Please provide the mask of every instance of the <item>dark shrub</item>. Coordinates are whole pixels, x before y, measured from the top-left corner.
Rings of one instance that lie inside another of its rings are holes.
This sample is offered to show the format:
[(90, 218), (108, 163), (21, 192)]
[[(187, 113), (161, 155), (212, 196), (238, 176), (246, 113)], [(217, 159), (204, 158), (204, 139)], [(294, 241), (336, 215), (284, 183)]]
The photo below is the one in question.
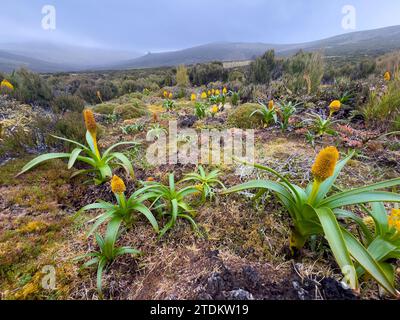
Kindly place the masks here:
[(25, 69), (21, 69), (11, 74), (11, 81), (15, 88), (13, 92), (13, 96), (18, 100), (28, 104), (39, 105), (47, 107), (49, 106), (52, 99), (52, 92), (46, 81), (39, 75), (35, 73), (29, 71)]
[(68, 111), (77, 112), (82, 112), (85, 106), (84, 100), (77, 96), (67, 95), (62, 95), (58, 97), (56, 97), (53, 101), (52, 106), (55, 111), (62, 112)]
[(248, 78), (250, 82), (260, 84), (267, 84), (271, 81), (276, 64), (275, 61), (275, 54), (274, 50), (268, 50), (263, 56), (259, 57), (253, 62), (250, 65)]
[(210, 82), (214, 82), (219, 81), (226, 82), (228, 77), (228, 73), (226, 69), (224, 69), (222, 62), (212, 62), (205, 64), (198, 64), (191, 68), (189, 76), (190, 82), (194, 85), (200, 86), (201, 85), (206, 85)]
[(97, 88), (96, 93), (98, 90), (101, 94), (101, 97), (103, 101), (108, 101), (118, 96), (118, 88), (113, 82), (109, 81), (105, 81), (98, 84), (96, 90)]
[(93, 85), (95, 84), (84, 84), (82, 85), (81, 85), (78, 91), (78, 95), (87, 102), (91, 104), (99, 103), (100, 102), (96, 94), (97, 91), (95, 86)]

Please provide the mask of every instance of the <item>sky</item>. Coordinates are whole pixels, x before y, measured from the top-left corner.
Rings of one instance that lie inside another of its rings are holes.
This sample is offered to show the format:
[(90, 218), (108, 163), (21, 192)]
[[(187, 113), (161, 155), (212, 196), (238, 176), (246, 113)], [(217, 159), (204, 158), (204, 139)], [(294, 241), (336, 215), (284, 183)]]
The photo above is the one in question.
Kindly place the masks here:
[[(348, 32), (365, 30), (400, 24), (400, 0), (201, 0), (108, 0), (0, 0), (0, 43), (33, 41), (56, 42), (85, 46), (144, 52), (156, 52), (180, 49), (212, 42), (228, 41), (233, 42), (295, 43), (316, 40)], [(56, 9), (55, 30), (43, 30), (42, 25), (42, 7), (50, 4)], [(355, 29), (343, 29), (342, 22), (344, 15), (341, 11), (346, 4), (355, 8)]]

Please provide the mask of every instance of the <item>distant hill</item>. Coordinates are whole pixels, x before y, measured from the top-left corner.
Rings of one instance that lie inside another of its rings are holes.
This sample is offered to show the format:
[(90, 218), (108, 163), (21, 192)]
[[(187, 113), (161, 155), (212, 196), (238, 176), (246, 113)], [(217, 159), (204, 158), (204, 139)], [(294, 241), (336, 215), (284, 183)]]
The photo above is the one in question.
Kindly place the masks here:
[(68, 66), (65, 66), (51, 63), (37, 59), (10, 53), (8, 52), (0, 51), (0, 71), (6, 72), (8, 73), (12, 71), (21, 67), (24, 67), (36, 72), (55, 72), (65, 70), (65, 72), (68, 68)]
[(137, 52), (112, 50), (108, 49), (87, 47), (45, 42), (27, 42), (25, 43), (4, 43), (0, 44), (0, 71), (9, 71), (22, 66), (26, 67), (34, 71), (46, 72), (69, 71), (78, 71), (90, 69), (100, 69), (106, 66), (111, 65), (124, 60), (141, 56), (142, 54)]
[(24, 66), (35, 71), (44, 72), (96, 70), (116, 70), (170, 66), (182, 64), (188, 65), (213, 61), (241, 61), (252, 60), (261, 55), (269, 49), (275, 49), (277, 56), (289, 56), (301, 49), (307, 51), (322, 50), (327, 56), (369, 55), (374, 56), (386, 53), (400, 48), (400, 25), (379, 29), (349, 33), (313, 42), (296, 44), (235, 43), (227, 42), (212, 43), (176, 51), (157, 53), (149, 53), (143, 56), (137, 56), (140, 54), (133, 52), (122, 52), (95, 48), (77, 47), (49, 44), (34, 43), (20, 44), (0, 44), (0, 71), (10, 71), (20, 66)]
[(280, 45), (257, 43), (213, 43), (182, 50), (171, 52), (149, 54), (114, 66), (112, 67), (118, 69), (141, 68), (168, 66), (175, 66), (181, 64), (187, 65), (212, 61), (237, 61), (254, 59), (254, 57), (259, 56), (269, 49), (275, 49), (276, 54), (282, 56), (289, 56), (301, 49), (307, 51), (323, 50), (325, 54), (330, 56), (365, 55), (379, 55), (396, 49), (400, 49), (400, 26), (395, 26), (373, 30), (349, 33), (322, 40), (307, 43)]
[(292, 47), (285, 45), (278, 45), (258, 43), (239, 43), (221, 42), (219, 43), (212, 43), (172, 52), (154, 53), (149, 53), (146, 55), (114, 66), (114, 67), (123, 69), (128, 68), (141, 68), (167, 66), (173, 66), (181, 64), (189, 65), (199, 63), (213, 61), (228, 61), (249, 60), (254, 59), (270, 49), (281, 50)]

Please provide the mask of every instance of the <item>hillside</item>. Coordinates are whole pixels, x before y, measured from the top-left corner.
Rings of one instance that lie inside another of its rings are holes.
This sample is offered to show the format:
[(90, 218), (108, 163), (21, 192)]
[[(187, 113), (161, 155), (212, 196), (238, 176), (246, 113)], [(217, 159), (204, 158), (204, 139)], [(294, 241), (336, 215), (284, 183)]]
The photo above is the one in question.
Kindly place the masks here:
[(292, 55), (301, 49), (307, 51), (323, 50), (328, 55), (336, 55), (343, 56), (359, 54), (368, 55), (376, 55), (385, 53), (400, 48), (400, 26), (379, 29), (349, 33), (313, 42), (298, 44), (276, 44), (250, 43), (214, 43), (173, 52), (169, 52), (150, 54), (126, 62), (113, 67), (118, 69), (169, 66), (181, 64), (190, 64), (206, 62), (215, 60), (220, 61), (236, 61), (253, 59), (270, 49), (274, 49), (278, 55), (285, 56)]

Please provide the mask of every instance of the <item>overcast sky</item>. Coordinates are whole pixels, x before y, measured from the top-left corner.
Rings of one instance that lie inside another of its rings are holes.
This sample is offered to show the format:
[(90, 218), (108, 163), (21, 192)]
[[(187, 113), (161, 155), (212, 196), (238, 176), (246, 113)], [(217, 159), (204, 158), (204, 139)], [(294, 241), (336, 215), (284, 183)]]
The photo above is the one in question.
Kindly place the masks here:
[[(55, 41), (82, 45), (134, 50), (143, 52), (173, 50), (211, 42), (223, 41), (281, 43), (295, 43), (315, 40), (351, 31), (358, 31), (400, 24), (400, 0), (201, 0), (114, 0), (110, 1), (96, 0), (0, 0), (0, 42), (39, 41)], [(56, 31), (43, 30), (41, 24), (43, 16), (41, 12), (44, 5), (53, 5), (56, 9)], [(356, 10), (356, 30), (346, 30), (342, 28), (342, 9), (344, 5), (353, 5)]]

